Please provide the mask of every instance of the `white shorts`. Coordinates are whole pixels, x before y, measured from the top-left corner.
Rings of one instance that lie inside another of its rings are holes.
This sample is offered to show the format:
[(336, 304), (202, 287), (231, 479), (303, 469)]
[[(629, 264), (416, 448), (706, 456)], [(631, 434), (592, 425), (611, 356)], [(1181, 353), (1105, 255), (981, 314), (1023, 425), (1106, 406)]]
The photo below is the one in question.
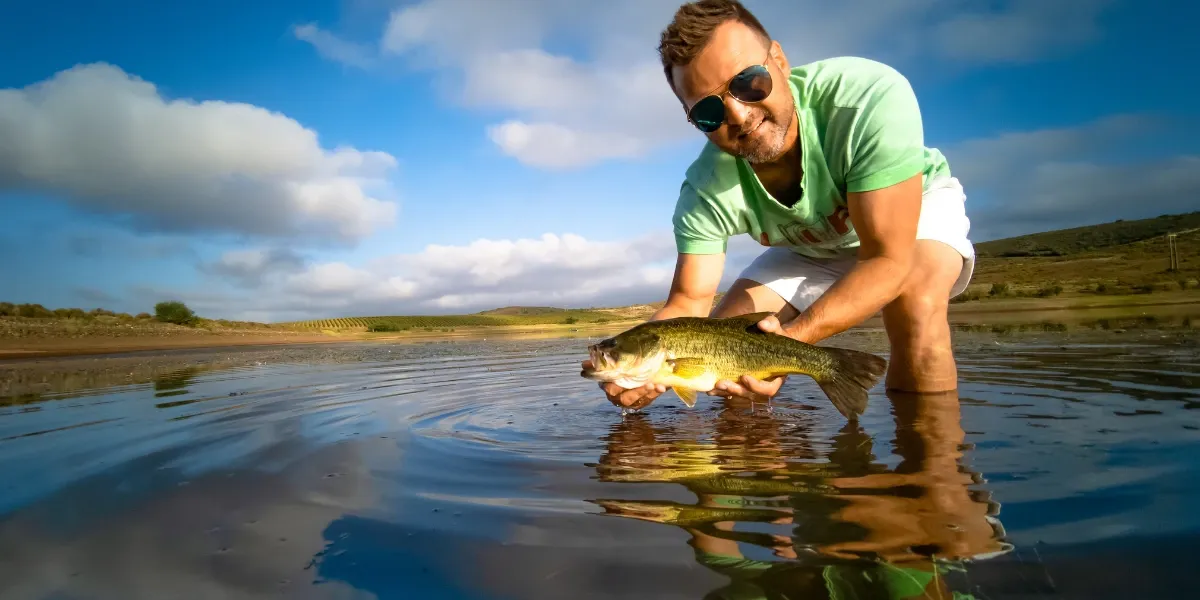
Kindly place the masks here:
[[(771, 247), (761, 254), (739, 274), (739, 278), (747, 279), (764, 285), (778, 294), (799, 311), (805, 310), (833, 284), (847, 273), (857, 260), (854, 256), (826, 259), (803, 256), (784, 247)], [(965, 195), (959, 181), (953, 177), (936, 182), (923, 194), (916, 238), (940, 241), (957, 250), (964, 259), (962, 269), (950, 292), (951, 299), (965, 291), (973, 275), (975, 260), (974, 248), (968, 237), (970, 224), (965, 212)]]

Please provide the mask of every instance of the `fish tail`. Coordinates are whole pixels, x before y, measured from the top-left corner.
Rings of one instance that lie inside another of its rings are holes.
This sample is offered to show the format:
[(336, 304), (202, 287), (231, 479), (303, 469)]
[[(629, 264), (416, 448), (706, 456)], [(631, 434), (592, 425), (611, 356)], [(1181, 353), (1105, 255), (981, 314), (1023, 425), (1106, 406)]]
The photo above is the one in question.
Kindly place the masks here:
[(832, 366), (827, 372), (816, 375), (814, 379), (840, 413), (848, 419), (854, 420), (865, 411), (868, 403), (868, 390), (874, 386), (886, 371), (887, 361), (881, 357), (865, 352), (842, 348), (826, 347), (821, 349), (832, 359)]

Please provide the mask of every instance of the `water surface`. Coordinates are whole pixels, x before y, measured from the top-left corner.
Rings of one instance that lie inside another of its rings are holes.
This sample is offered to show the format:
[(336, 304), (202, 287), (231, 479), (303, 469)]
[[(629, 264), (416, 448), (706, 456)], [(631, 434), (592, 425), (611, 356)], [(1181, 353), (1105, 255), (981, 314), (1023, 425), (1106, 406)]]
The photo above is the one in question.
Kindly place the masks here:
[[(1034, 327), (1040, 333), (959, 331), (960, 387), (956, 395), (888, 396), (878, 387), (861, 422), (847, 425), (810, 380), (793, 377), (771, 406), (726, 404), (706, 396), (691, 410), (668, 394), (642, 413), (623, 415), (577, 372), (588, 338), (361, 345), (305, 351), (272, 350), (275, 360), (227, 360), (235, 354), (201, 353), (143, 382), (125, 362), (61, 362), (62, 380), (52, 370), (6, 371), (12, 393), (0, 399), (0, 597), (7, 598), (976, 598), (1180, 598), (1198, 593), (1190, 565), (1200, 537), (1200, 466), (1200, 351), (1192, 334), (1075, 335)], [(878, 338), (850, 341), (879, 350)]]

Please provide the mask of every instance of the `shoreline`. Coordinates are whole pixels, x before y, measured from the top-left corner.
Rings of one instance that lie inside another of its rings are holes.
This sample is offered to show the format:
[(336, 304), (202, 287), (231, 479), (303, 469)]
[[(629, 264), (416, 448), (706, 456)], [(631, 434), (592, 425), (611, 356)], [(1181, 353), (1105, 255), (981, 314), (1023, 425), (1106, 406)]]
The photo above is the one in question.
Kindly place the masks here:
[[(192, 331), (183, 328), (166, 330), (150, 335), (127, 335), (99, 327), (94, 334), (71, 337), (38, 336), (0, 337), (0, 360), (7, 363), (80, 356), (119, 355), (133, 353), (291, 346), (320, 344), (379, 342), (395, 343), (414, 342), (445, 342), (459, 340), (566, 338), (621, 331), (645, 319), (632, 317), (600, 324), (554, 324), (459, 327), (452, 331), (413, 331), (380, 333), (358, 332), (314, 332), (295, 330), (258, 331), (254, 330)], [(1010, 298), (978, 300), (950, 305), (951, 325), (979, 325), (1027, 322), (1037, 314), (1039, 321), (1085, 321), (1089, 318), (1098, 319), (1136, 318), (1149, 312), (1181, 317), (1200, 316), (1200, 292), (1188, 291), (1148, 294), (1100, 296), (1076, 295), (1047, 298)], [(875, 315), (854, 329), (877, 329), (882, 327), (882, 317)]]

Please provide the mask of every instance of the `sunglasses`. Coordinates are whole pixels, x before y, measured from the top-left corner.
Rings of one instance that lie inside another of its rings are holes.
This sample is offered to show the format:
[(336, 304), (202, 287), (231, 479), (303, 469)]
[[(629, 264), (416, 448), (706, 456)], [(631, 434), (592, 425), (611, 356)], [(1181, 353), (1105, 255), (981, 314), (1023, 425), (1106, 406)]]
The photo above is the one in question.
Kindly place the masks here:
[(747, 67), (725, 83), (726, 91), (719, 94), (711, 93), (694, 104), (687, 112), (687, 118), (696, 128), (705, 133), (711, 133), (720, 128), (725, 122), (725, 108), (723, 97), (726, 92), (742, 103), (759, 103), (772, 93), (773, 83), (769, 70), (764, 63)]

